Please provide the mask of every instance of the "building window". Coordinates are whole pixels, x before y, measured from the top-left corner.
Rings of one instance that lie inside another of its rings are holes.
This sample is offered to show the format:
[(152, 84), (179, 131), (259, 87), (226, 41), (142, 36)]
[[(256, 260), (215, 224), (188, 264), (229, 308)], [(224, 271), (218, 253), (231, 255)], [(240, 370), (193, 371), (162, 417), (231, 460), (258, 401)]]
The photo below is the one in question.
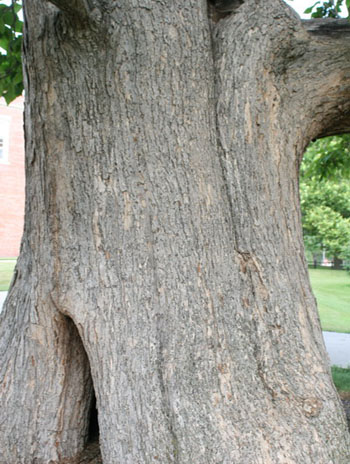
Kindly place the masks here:
[(9, 160), (9, 134), (10, 122), (10, 118), (6, 116), (0, 116), (0, 163), (3, 164), (8, 164)]

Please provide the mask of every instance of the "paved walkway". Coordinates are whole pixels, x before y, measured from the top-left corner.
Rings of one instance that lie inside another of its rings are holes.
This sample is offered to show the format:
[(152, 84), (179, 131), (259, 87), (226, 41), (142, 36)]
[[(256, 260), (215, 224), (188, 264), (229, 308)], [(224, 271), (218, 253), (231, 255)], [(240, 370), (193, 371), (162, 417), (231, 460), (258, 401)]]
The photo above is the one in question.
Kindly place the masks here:
[[(331, 360), (331, 364), (334, 365), (334, 364), (343, 367), (350, 367), (350, 334), (346, 334), (331, 332), (323, 332), (323, 334), (327, 350)], [(5, 299), (8, 292), (0, 292), (0, 312)]]
[(4, 302), (7, 295), (7, 292), (0, 292), (0, 311), (1, 313), (2, 306)]
[(331, 360), (331, 365), (337, 365), (341, 367), (350, 367), (350, 334), (337, 333), (333, 332), (323, 332), (323, 335), (326, 347)]

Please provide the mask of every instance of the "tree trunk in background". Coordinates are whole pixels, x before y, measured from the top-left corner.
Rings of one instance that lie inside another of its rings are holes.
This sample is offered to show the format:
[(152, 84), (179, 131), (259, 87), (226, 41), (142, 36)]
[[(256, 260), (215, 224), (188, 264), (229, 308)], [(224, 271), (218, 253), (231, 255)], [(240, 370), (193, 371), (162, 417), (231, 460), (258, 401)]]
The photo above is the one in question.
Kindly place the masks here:
[(347, 127), (350, 104), (350, 52), (346, 25), (342, 34), (318, 27), (325, 23), (310, 21), (311, 33), (286, 5), (275, 1), (249, 2), (215, 24), (208, 18), (207, 5), (199, 0), (94, 2), (57, 0), (50, 3), (25, 1), (26, 148), (26, 213), (25, 230), (14, 282), (1, 317), (1, 383), (0, 462), (20, 464), (58, 462), (79, 452), (86, 444), (93, 389), (96, 394), (103, 464), (169, 463), (190, 464), (349, 463), (350, 441), (341, 405), (332, 382), (315, 303), (310, 289), (302, 242), (298, 194), (298, 168), (305, 147), (312, 138)]
[(343, 261), (342, 259), (337, 257), (338, 256), (334, 256), (333, 261), (333, 265), (334, 269), (339, 270), (341, 270), (343, 267)]

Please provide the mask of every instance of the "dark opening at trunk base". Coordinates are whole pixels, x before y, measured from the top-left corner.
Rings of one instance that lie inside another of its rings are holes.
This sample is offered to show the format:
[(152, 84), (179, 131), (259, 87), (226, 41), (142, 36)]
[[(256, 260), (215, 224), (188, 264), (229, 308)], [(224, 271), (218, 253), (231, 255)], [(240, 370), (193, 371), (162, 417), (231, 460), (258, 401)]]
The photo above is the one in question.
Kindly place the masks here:
[(93, 442), (98, 441), (99, 437), (98, 413), (96, 405), (96, 397), (94, 392), (91, 400), (90, 413), (89, 427), (88, 438), (88, 444)]
[[(86, 420), (83, 426), (82, 435), (85, 436), (86, 443), (83, 450), (71, 458), (67, 458), (60, 461), (60, 464), (102, 464), (102, 460), (99, 443), (99, 430), (98, 415), (95, 392), (91, 375), (90, 363), (83, 343), (74, 321), (69, 316), (65, 316), (67, 331), (69, 333), (68, 344), (70, 348), (67, 362), (72, 366), (71, 373), (76, 372), (77, 366), (84, 367), (85, 375), (82, 379), (83, 385), (82, 391), (84, 391), (81, 406), (86, 412)], [(75, 393), (71, 392), (71, 395)]]

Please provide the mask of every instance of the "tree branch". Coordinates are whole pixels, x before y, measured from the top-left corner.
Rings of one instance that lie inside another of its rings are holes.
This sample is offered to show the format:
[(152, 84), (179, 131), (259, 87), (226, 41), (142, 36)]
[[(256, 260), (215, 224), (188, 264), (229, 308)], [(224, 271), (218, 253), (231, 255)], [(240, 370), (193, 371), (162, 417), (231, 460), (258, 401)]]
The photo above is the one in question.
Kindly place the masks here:
[[(245, 117), (247, 128), (245, 138), (252, 141), (259, 138), (262, 125), (260, 113), (271, 114), (271, 127), (282, 123), (281, 121), (290, 119), (290, 126), (294, 128), (295, 145), (301, 151), (312, 139), (330, 135), (350, 132), (350, 24), (347, 20), (325, 19), (317, 19), (302, 21), (287, 6), (273, 0), (266, 0), (266, 10), (253, 12), (247, 2), (225, 21), (219, 22), (213, 35), (215, 67), (218, 75), (217, 84), (218, 128), (222, 147), (227, 152), (239, 150), (238, 143), (243, 147), (245, 142), (239, 141), (235, 129), (238, 117)], [(253, 109), (256, 105), (253, 95), (259, 95), (258, 101), (274, 101), (272, 106), (254, 113)], [(265, 25), (259, 29), (255, 28), (258, 22)], [(256, 82), (250, 77), (254, 72), (256, 76)], [(245, 56), (239, 63), (237, 58)], [(249, 87), (245, 84), (249, 81)]]
[(307, 31), (309, 39), (307, 59), (299, 76), (305, 87), (309, 87), (309, 94), (314, 95), (318, 93), (319, 105), (315, 110), (315, 120), (320, 119), (319, 131), (316, 135), (320, 137), (350, 132), (350, 66), (349, 62), (350, 52), (350, 22), (346, 19), (339, 20), (328, 18), (322, 19), (302, 20), (303, 29)]
[(340, 38), (344, 39), (350, 37), (350, 22), (346, 19), (339, 19), (339, 20), (328, 18), (324, 18), (322, 19), (302, 20), (302, 23), (305, 29), (310, 33), (314, 35), (321, 36), (326, 36), (334, 38)]

